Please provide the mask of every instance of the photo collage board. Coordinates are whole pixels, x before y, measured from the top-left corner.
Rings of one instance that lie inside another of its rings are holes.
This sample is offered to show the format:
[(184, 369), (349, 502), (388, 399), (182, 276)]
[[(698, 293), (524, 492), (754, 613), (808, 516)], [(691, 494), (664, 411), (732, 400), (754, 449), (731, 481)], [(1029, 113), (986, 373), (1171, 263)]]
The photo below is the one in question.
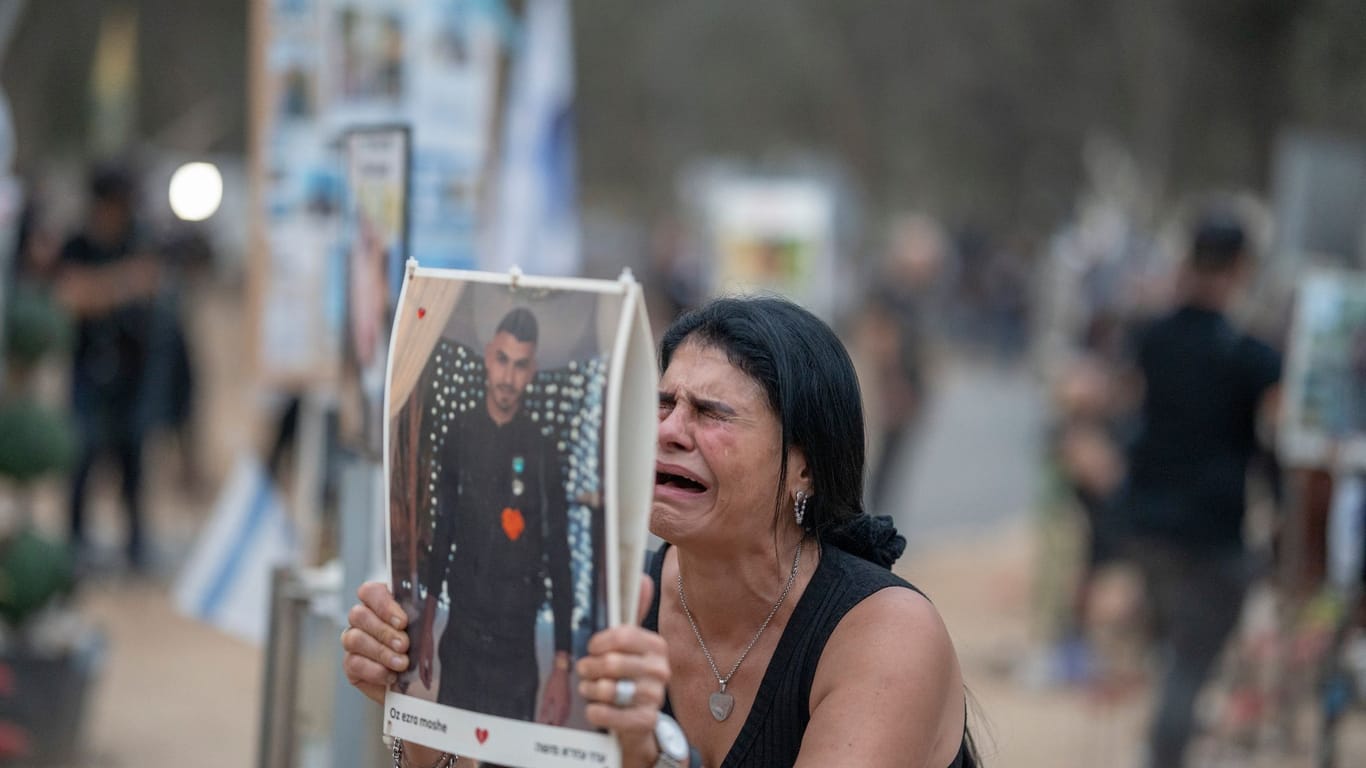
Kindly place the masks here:
[(1284, 423), (1279, 433), (1280, 451), (1288, 465), (1362, 471), (1366, 466), (1366, 273), (1322, 270), (1310, 274), (1300, 283), (1287, 362)]

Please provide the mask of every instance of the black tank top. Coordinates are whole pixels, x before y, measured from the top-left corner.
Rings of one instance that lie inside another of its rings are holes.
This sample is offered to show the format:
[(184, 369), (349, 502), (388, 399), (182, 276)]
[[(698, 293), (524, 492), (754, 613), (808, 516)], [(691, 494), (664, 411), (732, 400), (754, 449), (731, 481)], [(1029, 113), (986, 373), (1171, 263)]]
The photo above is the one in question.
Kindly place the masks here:
[[(748, 717), (719, 768), (734, 768), (792, 766), (796, 761), (810, 716), (809, 707), (811, 687), (824, 646), (843, 616), (863, 599), (887, 587), (909, 588), (923, 595), (917, 588), (884, 568), (825, 543), (819, 565), (790, 617), (763, 677)], [(660, 584), (665, 554), (669, 545), (665, 544), (653, 557), (648, 570), (656, 585)], [(657, 632), (661, 590), (657, 588), (643, 627)], [(965, 768), (966, 738), (955, 758), (948, 768)], [(663, 711), (672, 716), (671, 702), (666, 695)]]

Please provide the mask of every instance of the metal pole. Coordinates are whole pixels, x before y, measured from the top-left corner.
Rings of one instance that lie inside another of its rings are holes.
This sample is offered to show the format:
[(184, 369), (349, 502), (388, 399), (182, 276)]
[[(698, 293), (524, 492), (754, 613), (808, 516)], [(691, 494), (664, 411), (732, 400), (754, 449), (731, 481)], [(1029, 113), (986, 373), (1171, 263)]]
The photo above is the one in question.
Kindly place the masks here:
[(293, 754), (294, 706), (296, 695), (298, 640), (297, 582), (293, 570), (288, 567), (278, 567), (272, 571), (269, 628), (266, 645), (259, 740), (258, 768), (290, 768)]
[[(361, 457), (350, 456), (342, 465), (339, 507), (340, 528), (340, 551), (343, 575), (340, 603), (344, 610), (353, 603), (356, 589), (366, 580), (372, 577), (382, 564), (373, 562), (377, 536), (382, 536), (382, 530), (377, 529), (377, 505), (382, 504), (382, 471), (380, 465)], [(335, 768), (363, 768), (376, 765), (383, 759), (383, 747), (380, 738), (382, 709), (348, 684), (339, 663), (337, 669), (337, 692), (333, 709), (332, 764)], [(347, 622), (344, 612), (339, 618), (338, 633)]]

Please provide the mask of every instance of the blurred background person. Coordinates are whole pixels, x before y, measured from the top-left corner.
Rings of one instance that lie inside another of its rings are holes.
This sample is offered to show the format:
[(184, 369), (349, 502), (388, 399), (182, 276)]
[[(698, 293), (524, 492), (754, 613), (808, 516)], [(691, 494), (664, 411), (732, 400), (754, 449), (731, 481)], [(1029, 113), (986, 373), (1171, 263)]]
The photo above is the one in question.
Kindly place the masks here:
[[(1072, 578), (1060, 575), (1040, 580), (1058, 593), (1041, 597), (1045, 603), (1057, 606), (1049, 628), (1057, 656), (1052, 659), (1052, 673), (1067, 682), (1083, 682), (1097, 671), (1085, 637), (1088, 626), (1092, 592), (1099, 572), (1117, 561), (1122, 537), (1110, 511), (1125, 474), (1125, 462), (1120, 441), (1112, 371), (1104, 362), (1092, 356), (1081, 356), (1061, 373), (1054, 396), (1057, 417), (1051, 431), (1051, 452), (1056, 471), (1069, 498), (1082, 517), (1075, 536), (1080, 540), (1080, 552)], [(1061, 564), (1041, 557), (1039, 569), (1059, 569)]]
[(169, 438), (177, 466), (179, 483), (187, 493), (201, 498), (210, 491), (209, 473), (202, 455), (203, 441), (197, 414), (200, 403), (197, 349), (190, 328), (197, 306), (196, 293), (205, 290), (215, 252), (210, 240), (194, 230), (185, 229), (157, 236), (154, 255), (158, 269), (157, 287), (153, 300), (143, 403), (144, 440), (163, 435)]
[(106, 167), (96, 170), (91, 177), (89, 206), (84, 226), (62, 246), (56, 273), (57, 296), (78, 321), (71, 370), (71, 402), (79, 433), (79, 453), (70, 488), (70, 542), (82, 557), (90, 556), (86, 527), (87, 493), (91, 472), (101, 458), (113, 459), (119, 471), (127, 525), (126, 554), (129, 566), (139, 571), (148, 567), (142, 504), (145, 373), (149, 354), (149, 338), (160, 269), (141, 241), (135, 218), (136, 192), (132, 177), (124, 168)]
[(1149, 734), (1147, 764), (1155, 768), (1181, 765), (1193, 731), (1195, 701), (1237, 623), (1252, 573), (1243, 540), (1247, 471), (1257, 445), (1259, 420), (1274, 407), (1281, 371), (1280, 355), (1269, 346), (1239, 331), (1226, 316), (1252, 270), (1249, 246), (1242, 223), (1230, 213), (1215, 210), (1199, 219), (1179, 283), (1178, 307), (1140, 332), (1135, 364), (1143, 384), (1139, 431), (1129, 454), (1129, 474), (1118, 504), (1130, 556), (1142, 572), (1161, 662)]
[(898, 482), (913, 450), (919, 423), (925, 411), (930, 387), (930, 343), (927, 316), (933, 311), (934, 289), (944, 264), (946, 244), (943, 233), (934, 219), (915, 213), (898, 219), (892, 226), (887, 249), (869, 287), (867, 299), (855, 316), (852, 344), (860, 361), (860, 378), (867, 404), (872, 458), (868, 492), (870, 509), (879, 514), (896, 514), (899, 500), (893, 492), (905, 490)]

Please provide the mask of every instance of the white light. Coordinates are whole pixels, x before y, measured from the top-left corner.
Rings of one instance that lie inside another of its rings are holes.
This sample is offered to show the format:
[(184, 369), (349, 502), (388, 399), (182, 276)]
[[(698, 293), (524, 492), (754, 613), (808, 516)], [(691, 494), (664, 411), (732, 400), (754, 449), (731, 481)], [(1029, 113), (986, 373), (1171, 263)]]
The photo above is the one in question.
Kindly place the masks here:
[(217, 211), (222, 200), (223, 184), (220, 172), (214, 164), (203, 162), (194, 162), (183, 165), (175, 171), (171, 178), (169, 188), (169, 200), (172, 210), (178, 218), (187, 221), (202, 221), (210, 217)]

